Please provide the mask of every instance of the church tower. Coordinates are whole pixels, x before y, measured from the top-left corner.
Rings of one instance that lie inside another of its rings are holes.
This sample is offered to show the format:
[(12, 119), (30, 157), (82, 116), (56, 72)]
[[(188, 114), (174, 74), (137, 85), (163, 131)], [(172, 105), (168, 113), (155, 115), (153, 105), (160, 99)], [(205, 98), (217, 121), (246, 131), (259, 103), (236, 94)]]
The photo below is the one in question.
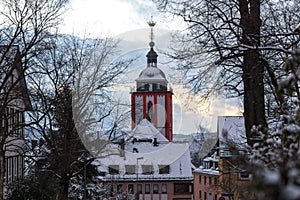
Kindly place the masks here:
[(168, 82), (164, 73), (164, 72), (157, 67), (157, 60), (158, 54), (154, 51), (153, 30), (154, 25), (155, 27), (155, 23), (152, 19), (148, 23), (151, 29), (151, 34), (150, 49), (146, 56), (147, 58), (147, 67), (141, 72), (136, 80), (136, 91), (131, 93), (132, 115), (132, 130), (143, 119), (145, 118), (149, 120), (170, 142), (173, 138), (172, 127), (172, 91), (168, 89)]

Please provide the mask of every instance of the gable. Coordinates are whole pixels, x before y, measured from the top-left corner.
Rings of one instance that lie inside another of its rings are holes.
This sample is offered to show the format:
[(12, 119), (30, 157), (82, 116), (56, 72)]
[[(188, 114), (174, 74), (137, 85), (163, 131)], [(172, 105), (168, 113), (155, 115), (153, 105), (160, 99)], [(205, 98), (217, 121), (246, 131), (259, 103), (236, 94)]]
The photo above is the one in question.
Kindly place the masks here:
[(1, 80), (0, 78), (1, 91), (1, 95), (4, 96), (9, 93), (9, 98), (7, 98), (9, 102), (3, 102), (4, 104), (12, 106), (17, 105), (23, 104), (23, 109), (28, 110), (32, 110), (25, 79), (24, 71), (22, 68), (21, 57), (20, 52), (18, 46), (0, 46), (0, 72)]

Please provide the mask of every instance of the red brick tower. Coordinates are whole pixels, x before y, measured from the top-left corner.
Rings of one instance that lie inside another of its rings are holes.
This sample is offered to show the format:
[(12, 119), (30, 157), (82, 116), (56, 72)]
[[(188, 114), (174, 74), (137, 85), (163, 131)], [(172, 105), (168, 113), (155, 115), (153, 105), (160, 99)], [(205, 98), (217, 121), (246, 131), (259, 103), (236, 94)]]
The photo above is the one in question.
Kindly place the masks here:
[(168, 90), (168, 82), (166, 79), (164, 72), (157, 67), (157, 59), (158, 55), (153, 48), (155, 44), (153, 41), (153, 28), (156, 24), (152, 20), (148, 23), (151, 29), (151, 33), (150, 50), (147, 55), (147, 67), (141, 72), (139, 76), (136, 80), (136, 91), (132, 92), (131, 96), (132, 112), (132, 130), (142, 119), (146, 118), (171, 142), (173, 138), (172, 127), (172, 91)]

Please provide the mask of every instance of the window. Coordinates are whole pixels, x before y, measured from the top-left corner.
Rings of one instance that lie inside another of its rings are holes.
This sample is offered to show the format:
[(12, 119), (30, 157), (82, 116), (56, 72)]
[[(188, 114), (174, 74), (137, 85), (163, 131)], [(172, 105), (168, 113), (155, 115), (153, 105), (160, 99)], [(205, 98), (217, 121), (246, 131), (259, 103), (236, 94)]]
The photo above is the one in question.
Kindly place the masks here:
[(200, 189), (199, 193), (199, 197), (201, 200), (202, 196), (202, 191)]
[(142, 194), (142, 184), (138, 184), (137, 187), (137, 192), (138, 194)]
[(15, 176), (15, 167), (16, 163), (14, 163), (15, 157), (10, 157), (6, 158), (6, 183), (10, 183), (14, 180)]
[(153, 108), (153, 103), (150, 101), (149, 100), (147, 107), (147, 119), (151, 122), (153, 122), (154, 113), (152, 112), (154, 111)]
[(170, 166), (168, 165), (159, 165), (159, 174), (169, 174), (170, 170)]
[(18, 164), (17, 166), (18, 162), (18, 157), (16, 156), (14, 156), (13, 159), (12, 163), (13, 161), (13, 180), (17, 180), (18, 178)]
[(208, 193), (204, 192), (204, 200), (207, 200), (207, 194)]
[(19, 178), (22, 178), (23, 176), (24, 162), (24, 158), (22, 156), (18, 156), (18, 166)]
[(157, 194), (158, 192), (158, 184), (153, 184), (153, 194)]
[(142, 173), (145, 174), (153, 174), (153, 166), (151, 165), (142, 165)]
[(109, 196), (111, 196), (112, 197), (114, 193), (114, 189), (113, 185), (110, 185), (110, 189)]
[(200, 174), (199, 176), (199, 184), (201, 184), (201, 180), (202, 176)]
[(161, 187), (162, 192), (161, 190), (162, 193), (167, 193), (167, 184), (162, 184)]
[(244, 165), (246, 164), (241, 161), (240, 160), (238, 165), (241, 170), (239, 172), (239, 179), (243, 179), (242, 180), (246, 179), (250, 179), (251, 177), (251, 176), (247, 170), (244, 169), (248, 168)]
[(209, 193), (208, 198), (208, 200), (213, 200), (213, 196), (212, 193)]
[(150, 193), (150, 184), (145, 184), (145, 193), (148, 194)]
[(187, 194), (192, 193), (192, 184), (190, 183), (174, 183), (174, 194)]
[(117, 192), (118, 194), (122, 194), (123, 192), (123, 185), (122, 184), (118, 184), (117, 187)]
[(218, 180), (215, 176), (214, 180), (214, 184), (217, 185), (218, 185)]
[(9, 120), (10, 120), (11, 132), (12, 130), (14, 134), (15, 130), (15, 110), (12, 108), (10, 108), (10, 113)]
[(160, 85), (161, 84), (157, 83), (156, 87), (159, 91), (160, 87)]
[(130, 194), (134, 194), (134, 185), (133, 184), (129, 184), (128, 187), (128, 193)]
[(239, 172), (239, 178), (242, 179), (249, 179), (250, 178), (250, 174), (246, 171), (241, 171), (243, 172)]
[(119, 174), (119, 166), (117, 165), (110, 165), (109, 168), (109, 173), (112, 175)]
[(135, 174), (136, 170), (136, 166), (134, 165), (125, 165), (125, 174)]
[(212, 185), (212, 177), (209, 177), (209, 185)]
[(206, 185), (206, 176), (204, 176), (204, 185)]

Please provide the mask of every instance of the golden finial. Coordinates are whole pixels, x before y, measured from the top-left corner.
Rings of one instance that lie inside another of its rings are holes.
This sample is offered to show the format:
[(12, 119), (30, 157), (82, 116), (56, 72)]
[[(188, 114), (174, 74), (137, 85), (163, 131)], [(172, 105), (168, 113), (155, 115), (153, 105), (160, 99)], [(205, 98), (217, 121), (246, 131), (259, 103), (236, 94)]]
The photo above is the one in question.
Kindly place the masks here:
[(156, 22), (153, 21), (153, 16), (151, 16), (151, 20), (147, 22), (149, 23), (148, 24), (151, 28), (155, 26)]
[(149, 25), (151, 29), (151, 33), (150, 38), (151, 39), (150, 43), (150, 47), (153, 47), (154, 45), (154, 41), (153, 43), (154, 37), (153, 28), (156, 24), (157, 23), (153, 21), (153, 16), (151, 16), (151, 20), (149, 22), (148, 20), (148, 25)]

